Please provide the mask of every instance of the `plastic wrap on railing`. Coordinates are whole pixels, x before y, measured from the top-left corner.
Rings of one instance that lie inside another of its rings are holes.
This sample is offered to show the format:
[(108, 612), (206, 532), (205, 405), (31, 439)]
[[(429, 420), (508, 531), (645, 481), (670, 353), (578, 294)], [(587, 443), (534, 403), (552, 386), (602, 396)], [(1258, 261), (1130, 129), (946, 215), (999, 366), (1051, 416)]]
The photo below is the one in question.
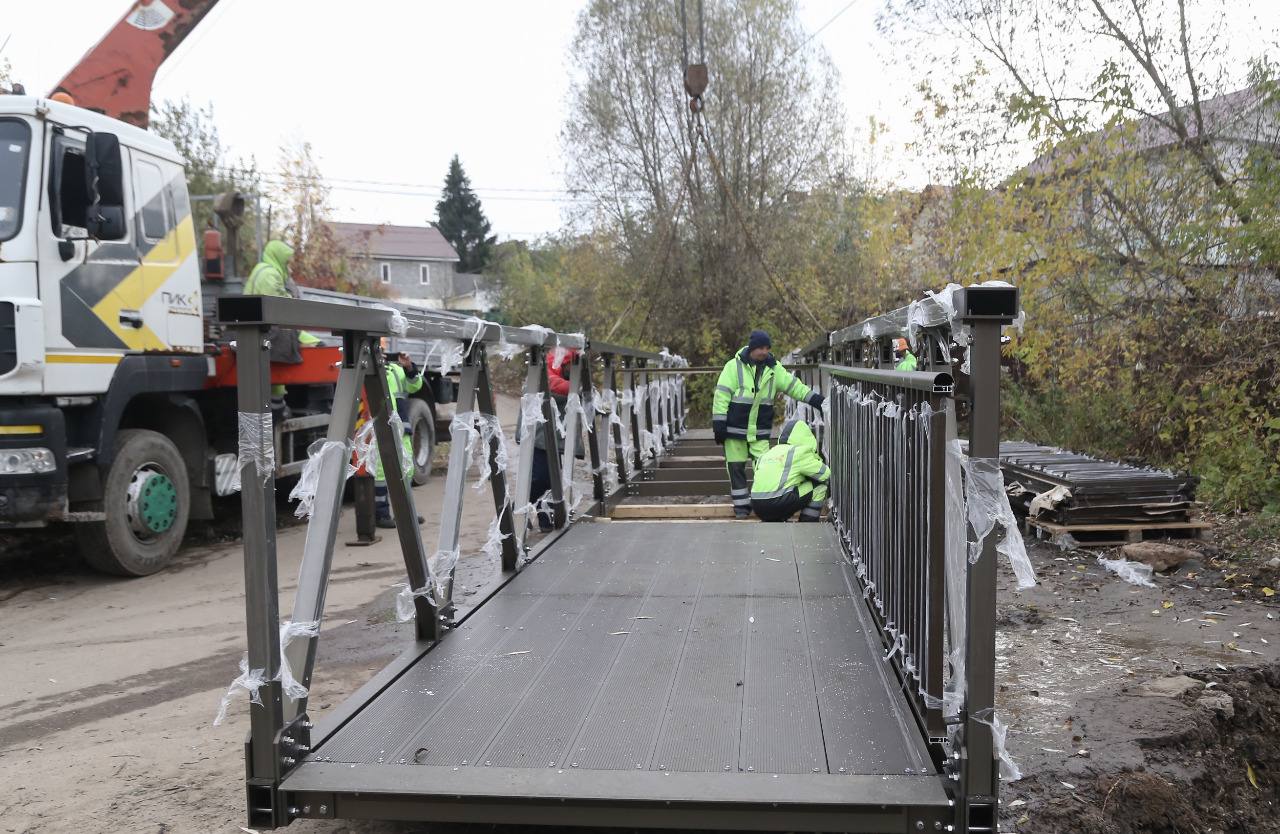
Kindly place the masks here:
[(295, 678), (289, 660), (287, 650), (290, 644), (297, 638), (304, 637), (309, 639), (318, 636), (320, 625), (319, 621), (299, 622), (286, 621), (280, 624), (280, 668), (278, 677), (286, 694), (295, 700), (299, 700), (306, 697), (308, 693), (307, 688)]
[(1025, 589), (1036, 586), (1036, 577), (1010, 504), (998, 458), (977, 458), (969, 457), (966, 467), (966, 493), (967, 517), (976, 537), (969, 545), (969, 562), (974, 564), (981, 555), (982, 542), (998, 523), (1003, 529), (1003, 537), (996, 550), (1008, 558), (1016, 576), (1019, 588)]
[(351, 465), (351, 448), (348, 442), (323, 439), (313, 442), (308, 448), (307, 459), (297, 482), (290, 493), (289, 498), (298, 502), (294, 515), (299, 518), (308, 518), (312, 515), (315, 497), (320, 480), (320, 475), (326, 460), (333, 459), (339, 461), (342, 468), (344, 480), (354, 474), (356, 467)]
[(422, 359), (423, 367), (443, 375), (449, 374), (462, 365), (464, 360), (465, 350), (462, 342), (454, 339), (438, 339), (428, 343)]
[(403, 442), (404, 432), (404, 424), (397, 411), (392, 409), (387, 418), (392, 431), (392, 435), (397, 441), (396, 446), (399, 457), (402, 474), (407, 478), (412, 474), (414, 467), (412, 452), (408, 445)]
[(355, 432), (352, 443), (353, 461), (354, 468), (357, 472), (362, 469), (369, 475), (373, 475), (376, 466), (377, 450), (374, 424), (372, 420), (365, 420)]
[(399, 336), (404, 336), (407, 334), (409, 325), (408, 321), (401, 311), (387, 305), (377, 304), (373, 308), (391, 313), (391, 321), (388, 327), (392, 333)]
[[(501, 560), (503, 541), (512, 534), (503, 534), (501, 527), (501, 513), (498, 513), (490, 522), (485, 543), (482, 547), (482, 552), (494, 560)], [(502, 512), (513, 512), (512, 504), (509, 496)]]
[(261, 706), (260, 688), (266, 684), (265, 669), (259, 668), (250, 670), (247, 651), (239, 662), (240, 673), (230, 684), (227, 691), (222, 697), (219, 709), (213, 721), (214, 726), (219, 726), (225, 721), (231, 701), (237, 689), (241, 689), (247, 692), (252, 703)]
[(609, 425), (623, 425), (619, 411), (619, 401), (617, 392), (607, 388), (598, 390), (594, 399), (596, 411), (602, 415), (607, 415)]
[(545, 394), (541, 392), (530, 392), (522, 394), (520, 403), (521, 413), (521, 422), (520, 429), (517, 439), (517, 443), (522, 443), (527, 439), (531, 439), (538, 427), (546, 422), (546, 418), (543, 407), (545, 399)]
[(434, 598), (433, 589), (436, 583), (433, 576), (428, 582), (428, 586), (414, 590), (408, 583), (398, 583), (394, 586), (401, 589), (395, 599), (397, 618), (399, 622), (409, 622), (416, 618), (415, 598), (422, 598), (430, 600)]
[(460, 556), (460, 552), (457, 548), (452, 550), (438, 550), (428, 557), (428, 566), (435, 597), (437, 604), (443, 606), (447, 601), (444, 585), (452, 575)]
[[(465, 457), (464, 468), (469, 470), (476, 460), (481, 473), (474, 484), (474, 489), (481, 489), (496, 472), (506, 472), (510, 460), (506, 437), (499, 420), (496, 416), (473, 411), (456, 414), (449, 427), (452, 441), (465, 443)], [(491, 466), (490, 449), (495, 442), (498, 447)]]
[(993, 707), (973, 713), (972, 717), (976, 721), (987, 726), (991, 729), (994, 750), (1000, 761), (1000, 775), (1003, 780), (1011, 782), (1021, 779), (1023, 774), (1008, 752), (1007, 747), (1007, 740), (1008, 726), (1001, 721)]
[(238, 412), (238, 460), (239, 470), (243, 473), (246, 466), (252, 466), (251, 470), (264, 485), (273, 477), (275, 470), (275, 461), (274, 438), (271, 413)]

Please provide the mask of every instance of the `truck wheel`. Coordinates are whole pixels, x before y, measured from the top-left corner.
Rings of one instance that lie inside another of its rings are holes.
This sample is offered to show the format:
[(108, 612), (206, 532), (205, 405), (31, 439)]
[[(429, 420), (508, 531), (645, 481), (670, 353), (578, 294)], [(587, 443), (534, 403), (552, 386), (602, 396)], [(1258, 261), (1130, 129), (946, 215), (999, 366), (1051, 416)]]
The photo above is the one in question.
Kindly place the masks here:
[(188, 475), (184, 461), (173, 442), (164, 435), (148, 430), (121, 430), (117, 436), (117, 452), (104, 483), (104, 521), (76, 524), (77, 539), (82, 556), (89, 565), (102, 572), (125, 576), (146, 576), (163, 568), (178, 550), (186, 531), (190, 502)]
[(430, 408), (427, 403), (419, 399), (409, 399), (409, 418), (412, 435), (413, 467), (412, 483), (419, 486), (425, 484), (430, 480), (435, 441), (434, 419)]

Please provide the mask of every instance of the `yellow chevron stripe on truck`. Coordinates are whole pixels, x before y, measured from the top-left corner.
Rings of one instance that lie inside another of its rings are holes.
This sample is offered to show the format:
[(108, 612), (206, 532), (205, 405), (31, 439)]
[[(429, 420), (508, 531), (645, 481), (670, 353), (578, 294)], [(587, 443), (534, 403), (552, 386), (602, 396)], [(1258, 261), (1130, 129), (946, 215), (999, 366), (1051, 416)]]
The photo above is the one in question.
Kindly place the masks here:
[(122, 310), (141, 310), (143, 306), (194, 251), (194, 228), (191, 216), (187, 215), (160, 241), (154, 245), (142, 260), (140, 266), (131, 272), (92, 308), (93, 314), (131, 350), (163, 350), (169, 347), (146, 323), (137, 328), (121, 323), (120, 316)]

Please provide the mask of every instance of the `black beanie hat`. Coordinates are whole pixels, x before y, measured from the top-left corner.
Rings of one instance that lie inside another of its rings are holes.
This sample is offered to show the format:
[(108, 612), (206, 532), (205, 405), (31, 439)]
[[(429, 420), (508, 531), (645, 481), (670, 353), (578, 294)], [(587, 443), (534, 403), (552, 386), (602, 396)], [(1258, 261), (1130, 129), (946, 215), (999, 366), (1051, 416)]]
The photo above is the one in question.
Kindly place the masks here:
[(747, 349), (752, 350), (762, 347), (771, 348), (771, 340), (769, 334), (762, 330), (753, 330), (750, 336)]

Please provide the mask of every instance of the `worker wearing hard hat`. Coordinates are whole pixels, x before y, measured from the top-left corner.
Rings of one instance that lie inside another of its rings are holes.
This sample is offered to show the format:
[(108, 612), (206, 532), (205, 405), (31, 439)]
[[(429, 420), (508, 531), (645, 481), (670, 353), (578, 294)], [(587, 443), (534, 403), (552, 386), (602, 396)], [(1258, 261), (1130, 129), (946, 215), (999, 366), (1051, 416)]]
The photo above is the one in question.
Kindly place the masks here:
[(802, 522), (818, 521), (827, 495), (831, 471), (819, 454), (815, 436), (807, 423), (794, 417), (784, 425), (777, 444), (756, 461), (750, 496), (751, 508), (761, 520), (768, 522), (786, 521), (798, 511)]
[(765, 331), (755, 330), (750, 335), (749, 342), (726, 363), (715, 388), (712, 407), (712, 423), (715, 440), (724, 446), (732, 500), (736, 518), (748, 518), (751, 511), (751, 490), (746, 471), (748, 460), (757, 460), (769, 449), (776, 395), (782, 394), (820, 409), (824, 397), (787, 371), (771, 352), (771, 339)]
[(916, 371), (918, 366), (916, 357), (911, 351), (907, 339), (903, 338), (895, 338), (893, 344), (895, 363), (895, 369), (899, 371)]

